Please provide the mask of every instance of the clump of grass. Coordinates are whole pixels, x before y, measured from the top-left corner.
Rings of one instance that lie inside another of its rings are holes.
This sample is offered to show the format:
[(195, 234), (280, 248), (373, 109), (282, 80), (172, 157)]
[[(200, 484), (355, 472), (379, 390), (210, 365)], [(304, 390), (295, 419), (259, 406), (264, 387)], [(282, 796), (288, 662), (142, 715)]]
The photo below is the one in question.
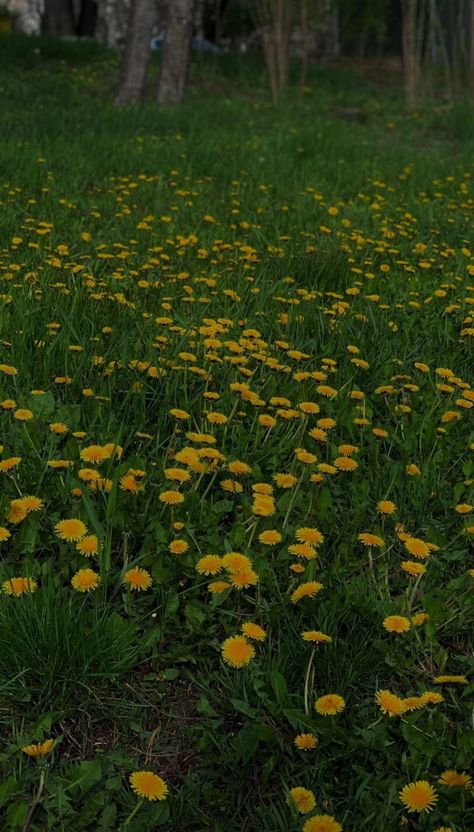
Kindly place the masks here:
[(133, 626), (108, 606), (75, 596), (61, 597), (51, 585), (27, 596), (18, 603), (11, 604), (10, 599), (0, 594), (0, 627), (4, 641), (0, 657), (0, 689), (2, 700), (10, 704), (14, 711), (24, 714), (48, 709), (68, 713), (80, 704), (82, 708), (112, 681), (118, 683), (123, 675), (133, 669), (139, 651)]

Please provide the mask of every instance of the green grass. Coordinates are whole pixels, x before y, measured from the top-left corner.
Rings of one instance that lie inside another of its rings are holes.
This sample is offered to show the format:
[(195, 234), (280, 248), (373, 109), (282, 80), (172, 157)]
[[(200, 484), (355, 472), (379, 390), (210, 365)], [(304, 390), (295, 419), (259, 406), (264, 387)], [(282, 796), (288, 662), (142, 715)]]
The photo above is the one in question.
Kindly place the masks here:
[[(469, 790), (436, 784), (444, 769), (468, 770), (472, 756), (472, 679), (467, 685), (435, 686), (437, 674), (472, 674), (472, 543), (456, 505), (473, 503), (472, 416), (462, 392), (472, 383), (474, 253), (472, 249), (474, 117), (468, 102), (426, 102), (415, 115), (405, 115), (400, 88), (331, 67), (313, 67), (305, 91), (294, 84), (277, 108), (269, 103), (262, 66), (252, 58), (225, 56), (195, 61), (188, 98), (180, 108), (160, 108), (153, 102), (158, 60), (153, 60), (144, 105), (119, 111), (113, 105), (118, 58), (95, 45), (1, 36), (0, 49), (1, 364), (17, 368), (17, 375), (1, 374), (1, 458), (21, 457), (21, 464), (2, 475), (1, 523), (12, 535), (0, 545), (0, 583), (21, 575), (38, 581), (38, 591), (22, 597), (0, 596), (0, 722), (5, 743), (0, 750), (0, 828), (21, 830), (37, 788), (39, 768), (20, 748), (54, 736), (43, 792), (29, 832), (119, 830), (137, 803), (127, 781), (131, 770), (151, 769), (167, 780), (169, 799), (141, 806), (127, 832), (163, 829), (178, 832), (299, 832), (305, 819), (286, 803), (289, 789), (301, 785), (314, 790), (319, 814), (332, 814), (347, 832), (397, 832), (403, 812), (398, 793), (409, 781), (429, 779), (440, 795), (432, 815), (409, 815), (408, 830), (470, 832), (474, 818)], [(250, 556), (259, 585), (211, 595), (195, 566), (200, 557), (238, 550)], [(165, 468), (186, 466), (172, 455), (193, 444), (185, 432), (212, 433), (223, 459), (181, 485), (165, 478)], [(248, 667), (230, 668), (220, 658), (221, 643), (253, 620), (268, 632)], [(381, 688), (407, 698), (428, 690), (442, 691), (444, 702), (391, 719), (381, 715), (373, 696)], [(438, 545), (418, 586), (399, 566), (409, 556), (395, 531), (397, 521), (412, 535)], [(100, 543), (99, 557), (86, 560), (73, 544), (58, 540), (54, 526), (64, 518), (80, 518)], [(297, 528), (318, 527), (326, 538), (301, 578), (289, 568)], [(322, 470), (321, 482), (310, 481), (318, 467), (298, 462), (293, 451), (302, 446), (330, 466), (347, 442), (356, 446), (357, 471)], [(95, 465), (80, 458), (81, 448), (116, 442), (124, 451), (96, 466), (108, 489), (93, 491), (78, 472)], [(303, 418), (280, 417), (272, 430), (258, 423), (262, 413), (275, 415), (274, 395), (292, 403), (317, 402), (322, 412)], [(256, 519), (252, 512), (252, 483), (274, 483), (275, 515)], [(423, 612), (430, 618), (404, 635), (388, 634), (381, 624), (387, 615)], [(347, 709), (337, 717), (319, 717), (312, 705), (325, 692), (344, 696)], [(146, 593), (125, 591), (123, 577), (134, 565), (149, 571), (154, 584)], [(99, 588), (85, 595), (74, 591), (70, 579), (83, 567), (100, 574)], [(10, 502), (23, 495), (39, 496), (44, 506), (15, 523)], [(325, 584), (317, 597), (292, 604), (289, 596), (302, 580)], [(333, 116), (332, 106), (362, 107), (368, 118), (360, 125)], [(313, 628), (329, 634), (334, 642), (312, 650), (299, 634)], [(304, 372), (324, 372), (338, 397), (327, 399)], [(296, 733), (315, 731), (318, 749), (305, 753), (293, 747)], [(320, 417), (335, 418), (325, 443), (307, 434)], [(136, 494), (120, 488), (129, 469), (145, 471)], [(387, 545), (369, 551), (357, 540), (363, 531), (381, 536)], [(173, 509), (163, 504), (158, 495), (176, 487), (186, 499)], [(282, 543), (265, 547), (257, 538), (265, 528), (280, 531)], [(251, 474), (235, 477), (224, 465), (236, 459), (251, 465)], [(285, 491), (272, 477), (295, 472), (299, 485)], [(258, 401), (245, 401), (230, 384), (248, 382)], [(397, 504), (394, 516), (380, 516), (376, 503), (383, 498)], [(227, 424), (214, 425), (205, 418), (209, 409), (227, 415)], [(443, 392), (436, 367), (455, 374)], [(241, 494), (223, 490), (226, 478), (243, 483)], [(178, 556), (167, 548), (177, 538), (190, 547)], [(31, 410), (30, 421), (14, 419), (16, 408)], [(172, 417), (171, 408), (186, 409), (188, 422)], [(352, 344), (368, 367), (352, 364)], [(408, 463), (419, 465), (420, 477), (406, 476)], [(362, 403), (347, 396), (352, 389), (365, 391)], [(68, 426), (64, 435), (50, 431), (54, 422)], [(66, 460), (71, 466), (53, 469), (50, 461)], [(389, 435), (377, 439), (371, 428), (383, 428)], [(462, 418), (442, 421), (450, 410)]]

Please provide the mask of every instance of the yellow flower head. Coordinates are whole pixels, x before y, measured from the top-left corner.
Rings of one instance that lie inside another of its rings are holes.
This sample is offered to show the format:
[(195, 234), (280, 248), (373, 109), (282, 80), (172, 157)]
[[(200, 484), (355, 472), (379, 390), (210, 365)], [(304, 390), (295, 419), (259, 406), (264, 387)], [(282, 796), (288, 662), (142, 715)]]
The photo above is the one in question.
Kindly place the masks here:
[(164, 800), (168, 794), (168, 787), (166, 783), (161, 777), (150, 771), (138, 771), (132, 773), (129, 778), (131, 787), (138, 797), (152, 801), (159, 800)]
[(384, 629), (388, 632), (398, 633), (402, 633), (406, 632), (410, 629), (411, 623), (409, 619), (403, 616), (395, 615), (387, 616), (383, 621), (383, 625)]
[(62, 540), (69, 542), (77, 542), (85, 536), (87, 532), (87, 528), (83, 521), (74, 518), (59, 521), (54, 527), (57, 536)]
[(124, 585), (131, 590), (146, 591), (152, 584), (152, 579), (150, 573), (146, 570), (137, 566), (127, 571), (124, 576), (123, 581)]
[(340, 714), (345, 708), (346, 703), (343, 697), (337, 694), (327, 694), (317, 699), (314, 706), (317, 713), (324, 716)]
[(159, 495), (159, 500), (163, 503), (169, 505), (176, 505), (182, 503), (184, 500), (184, 496), (178, 491), (171, 490), (169, 491), (161, 492)]
[(388, 690), (384, 689), (376, 691), (375, 699), (383, 714), (386, 714), (390, 717), (398, 716), (406, 712), (406, 705), (402, 699)]
[(295, 807), (300, 814), (307, 814), (315, 808), (316, 804), (316, 800), (314, 794), (311, 790), (301, 787), (295, 787), (290, 790), (290, 799), (293, 803)]
[(296, 736), (294, 740), (294, 744), (299, 750), (306, 751), (313, 750), (318, 745), (318, 740), (316, 736), (312, 733), (302, 733)]
[(291, 595), (291, 599), (292, 603), (296, 603), (303, 598), (308, 597), (313, 597), (320, 591), (324, 588), (322, 584), (316, 581), (312, 581), (310, 582), (306, 582), (301, 584), (295, 589)]
[(259, 535), (258, 539), (262, 544), (267, 545), (275, 545), (282, 541), (282, 535), (278, 531), (274, 530), (266, 530)]
[(43, 757), (47, 755), (51, 750), (54, 744), (54, 739), (49, 739), (39, 743), (35, 743), (22, 747), (22, 751), (29, 756), (34, 757)]
[(304, 824), (302, 832), (343, 832), (343, 826), (332, 816), (326, 814), (324, 815), (315, 815), (307, 820)]
[(71, 583), (74, 589), (79, 592), (88, 592), (97, 588), (100, 582), (100, 576), (91, 569), (85, 568), (77, 571), (73, 577)]
[(315, 643), (331, 643), (332, 639), (329, 635), (317, 630), (309, 630), (307, 631), (303, 631), (301, 635), (304, 641)]
[(243, 635), (252, 640), (263, 642), (266, 639), (267, 635), (264, 629), (260, 626), (252, 622), (245, 622), (241, 628)]
[(399, 795), (402, 802), (409, 812), (431, 812), (438, 798), (434, 788), (430, 785), (428, 781), (417, 781), (407, 784), (401, 791)]
[(252, 644), (243, 636), (238, 635), (227, 638), (221, 645), (221, 651), (223, 660), (233, 668), (240, 668), (248, 664), (255, 657), (255, 650)]
[(15, 577), (3, 582), (2, 587), (4, 593), (10, 596), (20, 597), (22, 595), (34, 592), (37, 588), (37, 583), (33, 578), (19, 577)]

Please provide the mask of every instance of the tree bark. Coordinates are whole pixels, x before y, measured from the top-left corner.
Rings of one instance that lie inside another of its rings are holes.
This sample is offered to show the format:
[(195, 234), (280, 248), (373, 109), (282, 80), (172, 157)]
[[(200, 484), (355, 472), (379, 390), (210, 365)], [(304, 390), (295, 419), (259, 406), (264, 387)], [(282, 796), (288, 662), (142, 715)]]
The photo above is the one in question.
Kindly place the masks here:
[(474, 104), (474, 0), (470, 0), (469, 43), (469, 47), (468, 51), (469, 55), (468, 64), (468, 82), (471, 99)]
[(73, 5), (72, 0), (45, 0), (43, 17), (42, 18), (42, 33), (57, 36), (73, 36), (75, 31)]
[(95, 34), (95, 30), (97, 18), (98, 9), (96, 0), (81, 0), (79, 17), (76, 29), (76, 34), (80, 37), (88, 37), (93, 38)]
[(160, 103), (177, 103), (183, 99), (187, 84), (189, 69), (193, 23), (194, 0), (171, 0), (168, 13), (168, 23), (165, 41), (162, 53), (161, 68), (158, 85), (158, 99)]
[(130, 10), (125, 48), (122, 59), (121, 70), (121, 78), (115, 102), (119, 105), (138, 102), (142, 96), (150, 55), (150, 41), (155, 15), (155, 5), (154, 0), (133, 0)]
[(402, 0), (403, 25), (402, 34), (402, 43), (403, 61), (404, 79), (405, 99), (408, 110), (413, 111), (416, 107), (417, 79), (416, 52), (417, 10), (418, 0)]

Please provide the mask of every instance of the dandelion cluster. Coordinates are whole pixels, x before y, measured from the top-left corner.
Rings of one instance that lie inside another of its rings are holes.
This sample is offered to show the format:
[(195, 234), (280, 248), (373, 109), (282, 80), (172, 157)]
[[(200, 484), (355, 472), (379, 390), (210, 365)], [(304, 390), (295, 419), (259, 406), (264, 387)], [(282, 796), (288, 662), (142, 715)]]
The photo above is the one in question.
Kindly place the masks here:
[[(323, 180), (301, 181), (291, 203), (282, 202), (276, 182), (253, 182), (244, 170), (221, 186), (212, 215), (206, 201), (213, 176), (191, 174), (180, 140), (166, 135), (175, 163), (165, 171), (152, 164), (138, 174), (127, 171), (97, 183), (77, 202), (65, 198), (54, 174), (44, 178), (42, 196), (6, 182), (0, 205), (16, 212), (19, 227), (0, 249), (2, 295), (0, 573), (2, 615), (30, 610), (49, 591), (59, 606), (113, 611), (115, 625), (134, 630), (137, 678), (153, 685), (153, 703), (171, 679), (190, 710), (197, 752), (190, 769), (184, 753), (169, 767), (185, 790), (209, 754), (224, 777), (232, 764), (280, 790), (280, 808), (305, 832), (339, 832), (353, 827), (352, 796), (370, 790), (362, 770), (370, 753), (384, 782), (395, 782), (386, 828), (398, 828), (399, 813), (428, 813), (441, 830), (456, 800), (467, 804), (472, 796), (468, 741), (474, 538), (474, 381), (470, 348), (474, 331), (474, 251), (468, 234), (473, 215), (472, 172), (443, 166), (437, 179), (423, 184), (409, 164), (384, 177), (374, 164), (365, 178), (347, 181), (337, 201)], [(164, 801), (169, 785), (154, 771), (155, 735), (147, 722), (144, 770), (133, 771), (128, 782), (139, 801)], [(385, 792), (374, 785), (372, 819), (385, 813)], [(28, 756), (47, 756), (54, 741), (22, 746)], [(263, 136), (255, 135), (246, 150), (262, 152)], [(68, 218), (52, 222), (52, 198)], [(348, 772), (355, 784), (348, 798)]]

